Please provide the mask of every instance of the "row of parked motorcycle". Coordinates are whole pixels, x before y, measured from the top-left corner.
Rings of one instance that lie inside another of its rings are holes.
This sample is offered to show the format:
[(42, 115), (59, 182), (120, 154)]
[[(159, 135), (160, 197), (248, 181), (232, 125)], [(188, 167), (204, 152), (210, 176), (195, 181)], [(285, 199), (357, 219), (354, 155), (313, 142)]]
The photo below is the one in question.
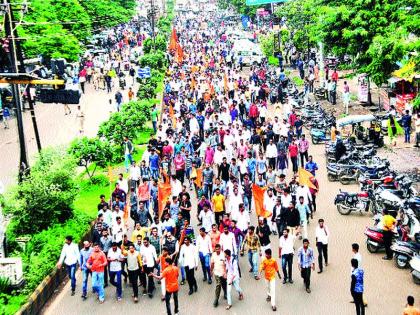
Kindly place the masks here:
[(334, 115), (325, 111), (319, 103), (313, 103), (303, 102), (302, 96), (296, 93), (292, 100), (293, 107), (299, 111), (304, 122), (310, 131), (313, 144), (325, 143), (325, 154), (327, 162), (327, 172), (329, 181), (339, 181), (342, 185), (358, 184), (361, 192), (355, 193), (341, 191), (337, 194), (334, 201), (339, 213), (343, 215), (348, 215), (353, 212), (364, 213), (372, 213), (374, 222), (373, 227), (367, 227), (365, 231), (367, 248), (369, 252), (374, 253), (384, 249), (382, 222), (382, 215), (384, 208), (390, 214), (397, 218), (397, 224), (394, 241), (392, 248), (394, 252), (395, 263), (398, 268), (406, 268), (411, 266), (413, 281), (420, 285), (420, 197), (410, 176), (398, 173), (391, 169), (389, 161), (376, 155), (378, 143), (359, 142), (352, 138), (342, 139), (339, 135), (335, 142), (331, 141), (329, 131), (336, 123)]
[(399, 174), (391, 169), (389, 161), (376, 156), (376, 149), (374, 145), (360, 145), (348, 140), (339, 140), (334, 143), (326, 143), (327, 172), (329, 181), (338, 181), (345, 186), (351, 183), (357, 183), (360, 188), (360, 192), (355, 193), (340, 191), (336, 196), (334, 201), (339, 213), (343, 215), (348, 215), (353, 212), (372, 212), (374, 223), (373, 227), (367, 227), (365, 231), (367, 250), (373, 254), (384, 248), (382, 221), (383, 210), (387, 209), (388, 213), (397, 218), (398, 223), (395, 230), (394, 243), (391, 248), (394, 252), (395, 263), (398, 268), (406, 268), (411, 265), (412, 269), (412, 275), (414, 282), (420, 284), (420, 198), (411, 178), (404, 174)]

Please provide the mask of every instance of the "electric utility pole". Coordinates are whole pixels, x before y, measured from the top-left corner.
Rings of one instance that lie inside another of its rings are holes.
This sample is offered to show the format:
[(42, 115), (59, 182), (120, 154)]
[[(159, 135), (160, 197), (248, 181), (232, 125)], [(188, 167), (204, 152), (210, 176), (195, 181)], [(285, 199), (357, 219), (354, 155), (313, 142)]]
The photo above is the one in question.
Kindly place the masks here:
[[(12, 7), (10, 0), (4, 0), (5, 16), (5, 30), (6, 38), (9, 39), (9, 44), (10, 52), (9, 50), (12, 71), (17, 74), (20, 72), (19, 70), (24, 68), (23, 60), (18, 61), (18, 53), (22, 51), (20, 51), (20, 46), (16, 40), (17, 34)], [(28, 162), (26, 145), (23, 125), (22, 110), (22, 105), (19, 84), (12, 84), (12, 90), (16, 115), (20, 149), (19, 172), (19, 181), (21, 181), (23, 173), (29, 166)]]

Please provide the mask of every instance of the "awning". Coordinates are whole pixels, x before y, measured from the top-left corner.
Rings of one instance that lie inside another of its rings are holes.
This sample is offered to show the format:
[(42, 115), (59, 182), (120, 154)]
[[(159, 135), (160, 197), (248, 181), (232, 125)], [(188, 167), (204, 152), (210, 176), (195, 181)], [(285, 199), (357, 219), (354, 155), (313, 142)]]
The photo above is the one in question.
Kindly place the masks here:
[(338, 120), (337, 122), (337, 126), (340, 127), (342, 127), (346, 125), (356, 124), (362, 122), (368, 121), (372, 121), (376, 120), (375, 116), (372, 115), (372, 114), (369, 114), (365, 115), (351, 115)]

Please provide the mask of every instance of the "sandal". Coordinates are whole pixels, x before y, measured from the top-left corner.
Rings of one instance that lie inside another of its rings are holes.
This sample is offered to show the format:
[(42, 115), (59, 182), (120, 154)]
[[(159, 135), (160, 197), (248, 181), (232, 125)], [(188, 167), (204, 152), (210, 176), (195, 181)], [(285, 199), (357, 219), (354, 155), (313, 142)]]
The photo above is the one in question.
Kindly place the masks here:
[(239, 300), (243, 300), (244, 298), (244, 296), (242, 292), (240, 295), (239, 293)]
[(227, 305), (225, 309), (228, 310), (233, 306), (231, 305)]

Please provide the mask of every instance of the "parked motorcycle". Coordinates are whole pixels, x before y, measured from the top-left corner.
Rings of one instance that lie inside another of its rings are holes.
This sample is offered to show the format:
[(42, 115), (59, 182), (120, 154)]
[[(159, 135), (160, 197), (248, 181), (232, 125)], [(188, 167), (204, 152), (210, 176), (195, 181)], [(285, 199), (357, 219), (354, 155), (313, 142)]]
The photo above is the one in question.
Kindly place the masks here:
[[(384, 230), (379, 226), (376, 226), (372, 227), (366, 227), (364, 234), (367, 236), (366, 244), (367, 246), (367, 250), (371, 253), (375, 253), (379, 251), (380, 250), (385, 248), (384, 244), (383, 235)], [(394, 236), (397, 237), (397, 235)]]
[(340, 191), (335, 198), (334, 203), (337, 207), (338, 212), (343, 215), (348, 215), (353, 211), (357, 211), (361, 212), (363, 211), (368, 212), (370, 209), (370, 193), (365, 191), (358, 193), (352, 193), (344, 192)]
[(311, 139), (313, 144), (317, 144), (331, 140), (331, 137), (327, 135), (325, 131), (321, 129), (318, 129), (312, 128), (310, 132), (311, 134)]
[(408, 267), (409, 265), (410, 260), (414, 257), (415, 254), (419, 254), (420, 250), (420, 237), (416, 235), (416, 241), (413, 242), (411, 241), (406, 242), (397, 240), (391, 247), (391, 250), (394, 252), (395, 264), (399, 269), (404, 269)]

